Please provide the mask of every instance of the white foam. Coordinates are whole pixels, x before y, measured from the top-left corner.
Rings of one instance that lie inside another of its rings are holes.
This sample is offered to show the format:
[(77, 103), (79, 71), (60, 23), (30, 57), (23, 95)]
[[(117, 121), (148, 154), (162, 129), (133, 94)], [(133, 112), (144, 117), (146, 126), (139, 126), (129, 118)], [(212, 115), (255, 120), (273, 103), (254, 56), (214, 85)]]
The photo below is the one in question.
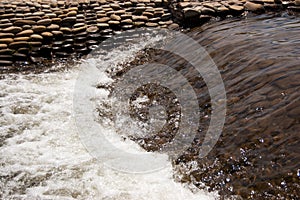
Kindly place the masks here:
[[(0, 124), (1, 136), (7, 136), (6, 143), (0, 147), (0, 175), (4, 180), (0, 185), (2, 199), (18, 198), (31, 199), (96, 199), (117, 200), (166, 199), (215, 199), (216, 194), (196, 189), (192, 191), (186, 186), (174, 181), (171, 163), (166, 160), (164, 169), (152, 173), (140, 174), (131, 174), (119, 172), (106, 167), (100, 162), (93, 158), (84, 147), (78, 136), (73, 115), (73, 96), (74, 86), (80, 69), (74, 67), (72, 71), (33, 75), (11, 75), (0, 81)], [(110, 138), (122, 145), (122, 139), (111, 131)], [(109, 84), (112, 80), (103, 72), (99, 80)], [(106, 98), (108, 94), (106, 90), (99, 90), (99, 98)], [(134, 151), (144, 151), (129, 141), (126, 148), (131, 145)], [(99, 65), (100, 61), (93, 58), (86, 61), (86, 63)], [(128, 52), (121, 59), (128, 59), (134, 52)], [(109, 66), (108, 62), (117, 62), (110, 60), (100, 64)]]

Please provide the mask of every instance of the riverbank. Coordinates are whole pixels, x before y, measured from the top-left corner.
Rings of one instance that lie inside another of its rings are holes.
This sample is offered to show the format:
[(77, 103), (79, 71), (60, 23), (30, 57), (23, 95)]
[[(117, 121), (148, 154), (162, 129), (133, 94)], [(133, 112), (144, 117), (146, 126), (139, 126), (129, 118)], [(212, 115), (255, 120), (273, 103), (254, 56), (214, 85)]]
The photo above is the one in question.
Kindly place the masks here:
[[(232, 16), (247, 15), (248, 12), (258, 13), (287, 10), (290, 12), (300, 12), (300, 1), (262, 0), (252, 0), (206, 1), (202, 2), (188, 1), (146, 0), (117, 1), (103, 0), (57, 1), (44, 0), (24, 1), (19, 0), (15, 1), (0, 1), (0, 67), (1, 71), (7, 71), (12, 70), (22, 71), (22, 66), (26, 67), (35, 64), (45, 63), (55, 59), (61, 59), (69, 57), (80, 57), (87, 54), (91, 51), (102, 41), (121, 31), (132, 29), (139, 27), (157, 27), (175, 29), (185, 28), (202, 25), (212, 19), (221, 19)], [(14, 65), (18, 67), (9, 67)]]

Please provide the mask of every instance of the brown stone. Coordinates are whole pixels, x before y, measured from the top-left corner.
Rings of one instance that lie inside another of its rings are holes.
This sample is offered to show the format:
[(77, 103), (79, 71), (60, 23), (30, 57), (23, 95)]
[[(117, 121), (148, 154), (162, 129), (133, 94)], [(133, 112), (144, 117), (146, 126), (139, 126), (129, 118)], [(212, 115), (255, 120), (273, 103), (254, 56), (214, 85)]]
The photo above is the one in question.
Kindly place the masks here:
[(31, 20), (18, 20), (14, 22), (15, 27), (16, 26), (30, 25), (34, 25), (37, 23), (35, 21)]
[(62, 20), (61, 18), (52, 18), (52, 23), (56, 24), (60, 24)]
[(111, 20), (118, 21), (122, 20), (121, 19), (121, 17), (117, 15), (113, 14), (111, 15), (110, 16)]
[(30, 36), (30, 39), (33, 41), (39, 41), (43, 40), (43, 37), (42, 36), (37, 34), (34, 34)]
[(111, 19), (108, 17), (105, 17), (95, 20), (99, 23), (104, 23), (109, 21)]
[(90, 26), (85, 30), (89, 33), (95, 33), (99, 31), (97, 30), (99, 30), (97, 26)]
[(12, 33), (0, 33), (0, 38), (10, 38), (14, 37), (14, 34)]
[(248, 1), (248, 3), (247, 1), (244, 5), (245, 9), (253, 12), (260, 13), (265, 11), (264, 6), (260, 4), (253, 3)]
[(18, 37), (25, 36), (29, 36), (34, 33), (33, 30), (26, 30), (22, 31), (16, 34), (16, 36), (20, 36)]
[(190, 8), (184, 8), (183, 11), (184, 17), (187, 18), (198, 18), (200, 16), (200, 12), (194, 9)]
[(42, 32), (46, 30), (46, 26), (40, 25), (35, 25), (37, 26), (33, 26), (32, 29), (34, 33), (38, 33)]
[(25, 41), (20, 41), (16, 42), (13, 42), (9, 44), (9, 48), (14, 49), (18, 49), (24, 47), (25, 47), (25, 48), (29, 46), (29, 43)]
[(132, 18), (133, 21), (148, 21), (148, 17), (144, 16), (139, 16), (133, 15)]
[(230, 5), (229, 8), (229, 9), (234, 11), (241, 12), (245, 9), (244, 8), (243, 6), (234, 5)]
[(159, 25), (156, 23), (149, 22), (145, 24), (147, 27), (157, 27)]
[(47, 30), (51, 31), (55, 30), (59, 30), (60, 28), (60, 26), (56, 24), (51, 24), (51, 25), (47, 27)]
[(74, 28), (73, 27), (73, 31), (72, 29), (73, 33), (75, 33), (75, 34), (86, 31), (86, 26), (85, 25), (80, 27)]
[(45, 38), (52, 38), (53, 36), (54, 35), (50, 32), (43, 32), (41, 35)]
[(0, 44), (0, 49), (6, 49), (7, 48), (7, 44)]
[(4, 44), (8, 44), (13, 42), (14, 41), (13, 38), (1, 38), (0, 41), (0, 43)]
[(3, 32), (10, 33), (14, 33), (15, 34), (23, 30), (22, 29), (22, 28), (16, 26), (12, 26), (7, 28), (6, 28), (2, 30)]
[(29, 39), (29, 37), (18, 37), (14, 38), (15, 43), (16, 42), (19, 41), (28, 41)]
[(71, 34), (72, 33), (72, 29), (66, 27), (62, 27), (61, 26), (60, 31), (67, 34)]
[(41, 25), (46, 26), (50, 25), (52, 22), (52, 20), (50, 19), (43, 19), (38, 21), (37, 20), (37, 25)]
[(77, 15), (77, 11), (71, 11), (67, 13), (67, 17), (73, 17)]

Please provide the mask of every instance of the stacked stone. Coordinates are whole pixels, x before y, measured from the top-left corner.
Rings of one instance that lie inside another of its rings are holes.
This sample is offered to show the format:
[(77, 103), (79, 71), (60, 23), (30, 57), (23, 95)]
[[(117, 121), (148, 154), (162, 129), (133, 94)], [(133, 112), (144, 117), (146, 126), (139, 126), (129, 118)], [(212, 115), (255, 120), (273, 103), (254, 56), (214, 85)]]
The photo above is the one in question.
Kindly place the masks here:
[(138, 27), (178, 27), (178, 25), (173, 23), (171, 14), (167, 8), (167, 3), (162, 0), (143, 0), (117, 1), (101, 0), (79, 1), (73, 2), (41, 0), (31, 1), (10, 1), (0, 1), (0, 65), (11, 65), (16, 61), (29, 62), (27, 63), (36, 62), (42, 59), (51, 59), (56, 57), (63, 58), (72, 55), (83, 55), (88, 53), (98, 45), (102, 41), (109, 37), (116, 32), (131, 29)]
[(255, 13), (262, 13), (268, 10), (279, 11), (285, 9), (296, 11), (300, 11), (300, 0), (252, 0), (215, 0), (197, 1), (193, 1), (181, 0), (180, 2), (176, 1), (172, 1), (170, 4), (170, 9), (175, 19), (183, 25), (186, 26), (197, 26), (209, 20), (210, 18), (217, 17), (223, 18), (227, 16), (236, 16), (244, 14), (249, 11)]
[(183, 26), (195, 26), (205, 22), (214, 17), (225, 17), (229, 15), (240, 15), (249, 11), (261, 13), (268, 9), (280, 9), (285, 8), (296, 11), (300, 11), (300, 0), (212, 0), (204, 1), (184, 0), (180, 1), (176, 0), (95, 0), (59, 1), (51, 0), (4, 0), (0, 2), (0, 65), (11, 65), (16, 61), (21, 61), (25, 63), (37, 62), (41, 59), (51, 59), (56, 57), (63, 58), (73, 54), (80, 56), (88, 53), (98, 45), (99, 43), (117, 32), (140, 27), (149, 27), (178, 28), (180, 23)]

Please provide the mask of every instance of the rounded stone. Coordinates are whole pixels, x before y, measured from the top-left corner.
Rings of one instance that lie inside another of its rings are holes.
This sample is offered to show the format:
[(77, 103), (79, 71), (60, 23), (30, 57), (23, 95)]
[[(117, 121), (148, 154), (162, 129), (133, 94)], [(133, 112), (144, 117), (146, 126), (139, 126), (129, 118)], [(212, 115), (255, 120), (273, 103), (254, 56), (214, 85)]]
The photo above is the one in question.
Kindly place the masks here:
[(90, 26), (85, 30), (89, 33), (95, 33), (99, 31), (99, 28), (96, 26)]
[(34, 33), (38, 33), (42, 32), (46, 30), (46, 26), (40, 25), (35, 25), (37, 26), (33, 26), (32, 29)]
[(95, 20), (99, 23), (104, 23), (109, 21), (111, 19), (108, 17), (102, 17), (102, 18)]
[(32, 30), (25, 30), (23, 31), (22, 31), (16, 34), (16, 36), (22, 37), (23, 36), (29, 36), (35, 32)]
[(60, 26), (56, 24), (52, 24), (48, 26), (47, 29), (47, 30), (51, 31), (55, 30), (59, 30), (60, 28)]
[(115, 21), (120, 21), (121, 19), (121, 17), (117, 15), (113, 14), (109, 16), (111, 17), (110, 18)]
[(0, 49), (6, 49), (7, 48), (7, 44), (0, 44)]
[(80, 26), (82, 27), (73, 28), (72, 32), (73, 30), (73, 34), (74, 32), (75, 34), (86, 31), (86, 26)]
[(52, 22), (52, 20), (50, 19), (43, 19), (38, 21), (37, 20), (37, 25), (41, 25), (46, 26), (50, 25)]
[(37, 23), (35, 21), (31, 20), (18, 20), (14, 22), (15, 27), (16, 26), (30, 25), (34, 25)]
[(52, 38), (53, 36), (54, 35), (50, 32), (43, 32), (41, 35), (44, 37), (48, 38)]
[(0, 41), (0, 43), (5, 44), (9, 44), (13, 42), (14, 41), (13, 38), (1, 38)]
[(23, 30), (22, 29), (22, 28), (16, 26), (13, 26), (6, 28), (2, 30), (3, 32), (16, 34), (17, 33)]
[(18, 49), (24, 47), (25, 48), (29, 46), (29, 43), (25, 41), (16, 41), (18, 42), (13, 42), (9, 44), (9, 48), (14, 49)]
[(39, 41), (43, 40), (43, 37), (40, 35), (36, 34), (32, 34), (30, 37), (31, 40), (34, 41)]
[(10, 38), (14, 37), (14, 34), (12, 33), (0, 33), (0, 38)]
[(15, 43), (16, 42), (19, 41), (28, 41), (29, 39), (29, 37), (18, 37), (14, 38)]
[(159, 25), (156, 23), (149, 22), (145, 24), (147, 27), (157, 27)]
[(0, 66), (10, 66), (14, 63), (12, 61), (6, 60), (0, 60)]

